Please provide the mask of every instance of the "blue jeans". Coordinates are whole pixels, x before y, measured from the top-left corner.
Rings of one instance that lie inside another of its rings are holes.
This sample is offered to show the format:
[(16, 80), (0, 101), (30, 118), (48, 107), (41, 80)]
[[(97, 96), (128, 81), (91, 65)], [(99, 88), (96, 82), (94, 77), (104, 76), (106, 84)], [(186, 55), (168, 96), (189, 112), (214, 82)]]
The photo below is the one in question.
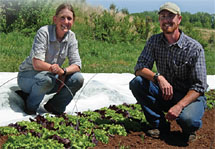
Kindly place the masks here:
[[(19, 72), (18, 75), (18, 79), (17, 79), (19, 87), (26, 93), (30, 93), (27, 99), (27, 106), (28, 110), (32, 111), (36, 111), (40, 104), (46, 94), (56, 93), (58, 88), (60, 84), (57, 80), (53, 74), (47, 71), (42, 71), (40, 72), (32, 70), (32, 71)], [(72, 93), (72, 95), (69, 91), (65, 86), (56, 94), (48, 102), (56, 112), (63, 113), (65, 110), (67, 105), (70, 103), (74, 96), (77, 91), (82, 87), (84, 80), (84, 79), (80, 72), (77, 72), (66, 76), (65, 82), (64, 83), (68, 86)]]
[[(162, 93), (159, 87), (151, 81), (148, 80), (140, 76), (136, 76), (133, 80), (130, 81), (129, 87), (137, 101), (141, 106), (145, 115), (147, 121), (155, 128), (161, 128), (165, 125), (166, 121), (164, 112), (167, 112), (168, 110), (185, 96), (187, 92), (178, 91), (174, 90), (174, 94), (172, 100), (165, 101), (162, 97)], [(177, 123), (179, 124), (182, 129), (183, 132), (188, 133), (193, 132), (201, 128), (202, 124), (202, 119), (206, 105), (206, 97), (204, 96), (199, 96), (196, 100), (185, 107), (180, 114), (176, 119)]]

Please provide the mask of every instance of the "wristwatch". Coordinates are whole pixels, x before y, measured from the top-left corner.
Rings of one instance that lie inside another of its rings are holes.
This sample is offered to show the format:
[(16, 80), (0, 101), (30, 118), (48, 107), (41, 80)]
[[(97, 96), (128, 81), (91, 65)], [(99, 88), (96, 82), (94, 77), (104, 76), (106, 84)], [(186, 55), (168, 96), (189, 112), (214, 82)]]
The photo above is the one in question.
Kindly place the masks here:
[(157, 83), (158, 83), (158, 77), (160, 74), (161, 73), (156, 73), (153, 78), (154, 82)]
[(64, 72), (62, 76), (65, 76), (67, 72), (66, 68), (62, 68)]

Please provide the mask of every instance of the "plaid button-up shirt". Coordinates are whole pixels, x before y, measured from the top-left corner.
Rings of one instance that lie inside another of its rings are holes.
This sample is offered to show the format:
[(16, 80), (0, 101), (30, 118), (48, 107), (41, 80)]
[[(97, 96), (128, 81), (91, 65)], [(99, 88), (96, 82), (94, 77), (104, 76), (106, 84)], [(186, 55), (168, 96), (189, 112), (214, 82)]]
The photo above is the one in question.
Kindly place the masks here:
[(206, 67), (205, 62), (204, 50), (202, 46), (195, 40), (185, 35), (181, 30), (181, 34), (179, 39), (176, 43), (172, 44), (168, 44), (168, 43), (163, 33), (158, 34), (151, 37), (147, 42), (141, 54), (138, 59), (137, 63), (134, 69), (136, 73), (136, 71), (140, 69), (145, 68), (152, 69), (154, 62), (156, 63), (157, 71), (166, 78), (169, 83), (173, 86), (174, 90), (180, 90), (186, 92), (189, 90), (194, 90), (201, 93), (205, 92), (208, 86), (207, 83)]

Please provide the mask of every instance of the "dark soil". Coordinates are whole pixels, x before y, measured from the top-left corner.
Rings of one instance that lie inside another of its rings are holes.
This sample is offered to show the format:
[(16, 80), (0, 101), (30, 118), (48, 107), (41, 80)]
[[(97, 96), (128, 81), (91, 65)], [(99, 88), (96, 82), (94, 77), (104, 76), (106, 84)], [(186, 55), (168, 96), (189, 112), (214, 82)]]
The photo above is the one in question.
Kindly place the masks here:
[(172, 121), (171, 124), (171, 132), (169, 135), (159, 139), (155, 139), (150, 137), (146, 135), (144, 131), (140, 132), (131, 132), (126, 136), (119, 136), (117, 135), (109, 138), (109, 142), (108, 144), (104, 144), (100, 142), (98, 144), (95, 148), (96, 149), (102, 149), (106, 148), (111, 149), (115, 148), (124, 149), (140, 148), (143, 149), (174, 149), (179, 148), (194, 149), (215, 149), (215, 109), (211, 109), (213, 110), (206, 110), (202, 120), (203, 120), (203, 123), (202, 128), (197, 131), (197, 139), (191, 142), (187, 142), (182, 136), (180, 127), (177, 125), (176, 121)]

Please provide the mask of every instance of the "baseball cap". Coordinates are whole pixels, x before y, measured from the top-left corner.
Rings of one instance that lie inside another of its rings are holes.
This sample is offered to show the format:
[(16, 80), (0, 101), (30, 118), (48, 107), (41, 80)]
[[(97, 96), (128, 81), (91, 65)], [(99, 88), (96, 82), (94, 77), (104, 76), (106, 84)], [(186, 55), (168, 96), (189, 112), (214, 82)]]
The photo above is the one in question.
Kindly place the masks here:
[(166, 2), (165, 4), (161, 5), (158, 13), (159, 13), (164, 10), (166, 10), (172, 12), (172, 13), (181, 15), (181, 12), (179, 7), (174, 3), (170, 2)]

